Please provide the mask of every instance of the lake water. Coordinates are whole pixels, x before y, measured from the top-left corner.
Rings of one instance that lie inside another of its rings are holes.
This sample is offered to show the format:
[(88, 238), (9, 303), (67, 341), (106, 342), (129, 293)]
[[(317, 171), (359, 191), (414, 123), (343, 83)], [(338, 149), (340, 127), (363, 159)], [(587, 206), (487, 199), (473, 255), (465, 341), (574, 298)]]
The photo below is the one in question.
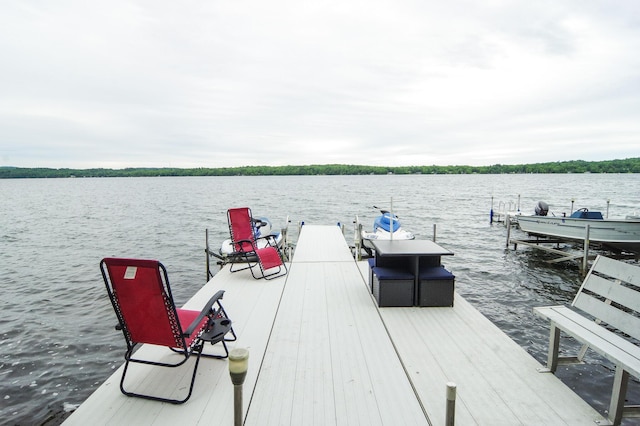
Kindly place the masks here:
[[(576, 264), (548, 265), (543, 255), (528, 249), (506, 249), (506, 229), (500, 224), (488, 223), (492, 195), (496, 208), (499, 201), (516, 201), (519, 193), (523, 212), (532, 212), (536, 202), (544, 199), (554, 212), (569, 211), (574, 198), (575, 206), (604, 211), (610, 199), (609, 217), (621, 217), (640, 209), (640, 174), (576, 175), (426, 175), (249, 177), (184, 177), (0, 180), (0, 411), (1, 424), (56, 424), (66, 411), (81, 403), (122, 363), (125, 346), (121, 334), (113, 329), (116, 320), (98, 269), (99, 260), (108, 256), (159, 258), (168, 269), (177, 304), (185, 303), (206, 281), (204, 249), (206, 228), (214, 247), (228, 237), (226, 210), (231, 207), (250, 206), (256, 216), (269, 216), (275, 228), (284, 227), (288, 216), (294, 238), (300, 221), (315, 224), (344, 224), (348, 241), (352, 243), (354, 216), (369, 227), (378, 213), (372, 206), (388, 208), (391, 202), (404, 227), (424, 239), (432, 239), (433, 225), (437, 225), (437, 242), (456, 253), (446, 259), (446, 265), (456, 276), (456, 290), (542, 363), (546, 360), (548, 324), (532, 315), (532, 306), (570, 303), (582, 280)], [(585, 366), (562, 369), (557, 374), (602, 413), (607, 409), (612, 380), (612, 366), (590, 352)], [(635, 380), (629, 388), (633, 402), (640, 402), (640, 387)]]

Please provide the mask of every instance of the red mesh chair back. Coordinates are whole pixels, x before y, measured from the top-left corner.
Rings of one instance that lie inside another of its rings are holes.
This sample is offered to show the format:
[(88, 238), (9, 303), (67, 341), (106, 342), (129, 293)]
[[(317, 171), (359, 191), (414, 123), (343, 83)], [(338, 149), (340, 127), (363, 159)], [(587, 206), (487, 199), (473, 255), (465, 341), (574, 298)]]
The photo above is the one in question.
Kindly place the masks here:
[[(192, 393), (200, 357), (223, 358), (228, 356), (227, 342), (236, 340), (235, 333), (220, 301), (224, 295), (224, 290), (217, 291), (200, 311), (180, 308), (176, 308), (171, 292), (167, 271), (160, 262), (153, 260), (114, 258), (105, 258), (100, 262), (100, 267), (107, 291), (117, 316), (119, 324), (116, 328), (122, 330), (127, 344), (126, 361), (120, 383), (121, 392), (125, 395), (178, 404), (186, 402)], [(191, 381), (186, 396), (182, 398), (171, 398), (153, 394), (136, 392), (124, 383), (130, 363), (137, 363), (165, 367), (178, 367), (184, 364), (193, 353), (197, 358), (192, 368)], [(140, 344), (151, 344), (165, 347), (180, 355), (176, 361), (169, 356), (165, 362), (154, 356), (139, 358), (135, 349)], [(212, 344), (221, 343), (225, 353), (202, 353), (205, 341)], [(229, 332), (232, 337), (226, 337)]]
[[(242, 268), (234, 268), (234, 263), (239, 263), (231, 259), (231, 263), (230, 272), (236, 272), (247, 269), (250, 269), (254, 278), (260, 278), (271, 279), (287, 273), (287, 268), (284, 262), (278, 245), (273, 235), (265, 236), (257, 238), (255, 233), (254, 220), (250, 208), (247, 207), (233, 208), (227, 211), (228, 221), (233, 248), (241, 262), (249, 265)], [(260, 276), (255, 272), (253, 266), (257, 263), (260, 268)]]
[(229, 228), (235, 251), (253, 251), (253, 244), (255, 241), (255, 234), (252, 217), (251, 210), (245, 206), (241, 208), (232, 208), (227, 211)]
[(181, 334), (181, 329), (177, 312), (170, 292), (163, 280), (160, 270), (159, 262), (154, 260), (122, 259), (109, 258), (104, 260), (110, 277), (114, 300), (125, 331), (132, 343), (146, 343), (178, 348), (185, 348), (185, 341)]

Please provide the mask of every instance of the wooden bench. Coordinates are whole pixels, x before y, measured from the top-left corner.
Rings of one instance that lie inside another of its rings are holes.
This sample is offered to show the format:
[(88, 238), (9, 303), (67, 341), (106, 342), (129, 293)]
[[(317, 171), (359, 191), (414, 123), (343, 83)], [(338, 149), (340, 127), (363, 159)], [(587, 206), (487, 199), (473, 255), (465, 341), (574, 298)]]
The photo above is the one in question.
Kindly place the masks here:
[[(615, 374), (608, 417), (612, 424), (619, 425), (623, 417), (640, 417), (640, 406), (625, 406), (625, 397), (630, 375), (640, 378), (640, 347), (637, 342), (640, 338), (640, 267), (598, 255), (570, 307), (562, 306), (536, 307), (533, 312), (539, 316), (550, 320), (550, 333), (547, 366), (543, 371), (554, 372), (559, 364), (580, 363), (588, 348), (593, 349), (615, 365)], [(559, 357), (559, 347), (561, 331), (581, 342), (583, 346), (576, 357)]]

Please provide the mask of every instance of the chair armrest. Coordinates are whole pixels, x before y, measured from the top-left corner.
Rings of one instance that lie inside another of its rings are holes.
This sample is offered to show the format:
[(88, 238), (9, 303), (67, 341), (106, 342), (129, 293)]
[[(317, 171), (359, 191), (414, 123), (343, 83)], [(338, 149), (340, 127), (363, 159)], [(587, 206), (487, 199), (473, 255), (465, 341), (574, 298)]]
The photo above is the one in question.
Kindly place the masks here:
[(220, 290), (214, 294), (214, 295), (207, 303), (201, 311), (197, 318), (193, 321), (188, 328), (184, 331), (183, 336), (186, 337), (190, 336), (195, 330), (205, 317), (209, 316), (215, 303), (219, 303), (219, 300), (223, 298), (224, 290)]
[(270, 234), (268, 235), (256, 238), (256, 241), (263, 239), (267, 240), (267, 244), (270, 246), (277, 247), (276, 235)]
[(254, 243), (254, 242), (248, 239), (241, 239), (243, 240), (239, 240), (235, 241), (233, 240), (232, 239), (231, 244), (234, 248), (237, 244), (238, 245), (240, 249), (239, 251), (235, 251), (235, 253), (247, 253), (247, 251), (243, 249), (243, 243), (247, 243), (252, 246), (252, 250), (248, 252), (252, 252), (255, 250)]

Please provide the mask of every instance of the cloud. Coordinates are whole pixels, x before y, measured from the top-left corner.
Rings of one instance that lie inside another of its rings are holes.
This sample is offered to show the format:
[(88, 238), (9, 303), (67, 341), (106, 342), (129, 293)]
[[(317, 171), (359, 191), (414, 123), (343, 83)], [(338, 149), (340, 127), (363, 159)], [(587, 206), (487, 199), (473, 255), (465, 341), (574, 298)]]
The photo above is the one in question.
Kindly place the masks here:
[(634, 20), (640, 9), (633, 0), (612, 3), (554, 2), (391, 1), (306, 3), (293, 1), (185, 2), (116, 0), (104, 4), (65, 0), (56, 3), (14, 2), (5, 5), (0, 20), (0, 53), (5, 59), (0, 74), (0, 164), (30, 167), (119, 167), (140, 166), (209, 167), (327, 163), (387, 165), (448, 164), (486, 165), (579, 159), (596, 160), (637, 156), (640, 101), (639, 77), (640, 26)]

